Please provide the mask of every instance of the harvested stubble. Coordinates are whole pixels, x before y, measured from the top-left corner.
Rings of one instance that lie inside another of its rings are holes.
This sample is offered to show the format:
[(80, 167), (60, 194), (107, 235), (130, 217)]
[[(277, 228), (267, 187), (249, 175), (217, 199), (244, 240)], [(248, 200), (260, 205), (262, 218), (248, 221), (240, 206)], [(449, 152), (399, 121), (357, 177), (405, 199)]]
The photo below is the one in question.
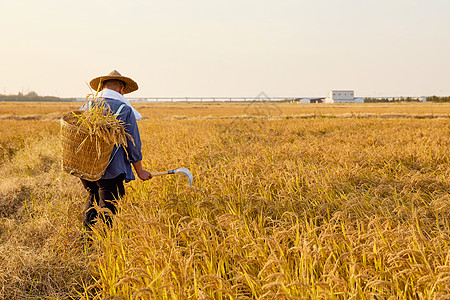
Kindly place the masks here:
[(60, 169), (61, 149), (59, 143), (59, 121), (0, 121), (0, 145), (6, 145), (7, 155), (0, 158), (0, 236), (0, 299), (73, 299), (77, 295), (74, 289), (83, 289), (79, 282), (89, 280), (88, 258), (83, 253), (83, 247), (77, 241), (79, 218), (80, 200), (84, 197), (77, 178), (62, 173)]

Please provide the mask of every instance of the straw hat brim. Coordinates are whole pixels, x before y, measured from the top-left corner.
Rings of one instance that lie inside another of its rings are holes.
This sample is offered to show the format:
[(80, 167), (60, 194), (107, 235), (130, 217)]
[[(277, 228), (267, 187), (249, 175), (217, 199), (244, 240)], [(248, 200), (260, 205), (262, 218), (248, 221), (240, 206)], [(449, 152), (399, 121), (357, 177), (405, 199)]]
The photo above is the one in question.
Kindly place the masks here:
[(138, 85), (135, 81), (128, 77), (115, 75), (108, 75), (104, 76), (100, 76), (95, 78), (90, 81), (90, 85), (96, 92), (99, 88), (101, 89), (102, 87), (100, 85), (107, 80), (115, 79), (116, 80), (120, 80), (124, 82), (125, 83), (124, 94), (127, 94), (137, 90), (138, 89)]

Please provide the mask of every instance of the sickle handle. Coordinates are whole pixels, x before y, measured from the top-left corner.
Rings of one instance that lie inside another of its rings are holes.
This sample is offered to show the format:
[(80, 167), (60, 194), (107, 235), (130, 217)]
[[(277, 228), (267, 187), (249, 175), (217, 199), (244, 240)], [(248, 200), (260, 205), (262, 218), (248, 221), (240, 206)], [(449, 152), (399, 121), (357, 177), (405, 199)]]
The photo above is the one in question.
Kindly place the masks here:
[(170, 174), (174, 174), (176, 173), (175, 170), (167, 170), (169, 171), (164, 171), (155, 173), (151, 173), (152, 176), (156, 176)]
[(152, 176), (157, 176), (161, 175), (170, 174), (168, 172), (170, 171), (161, 171), (163, 172), (151, 173)]

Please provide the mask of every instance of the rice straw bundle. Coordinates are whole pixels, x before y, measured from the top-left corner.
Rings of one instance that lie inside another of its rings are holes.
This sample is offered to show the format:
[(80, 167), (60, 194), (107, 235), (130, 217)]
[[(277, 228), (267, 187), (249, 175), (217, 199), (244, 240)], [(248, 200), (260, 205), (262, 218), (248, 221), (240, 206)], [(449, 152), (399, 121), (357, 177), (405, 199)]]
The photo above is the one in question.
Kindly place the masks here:
[(79, 148), (85, 143), (88, 138), (92, 141), (95, 141), (98, 156), (100, 157), (100, 144), (101, 142), (118, 146), (120, 144), (126, 145), (126, 140), (128, 136), (132, 141), (132, 137), (125, 131), (124, 122), (116, 118), (116, 116), (112, 114), (109, 108), (104, 100), (93, 102), (93, 103), (88, 110), (82, 111), (72, 112), (73, 116), (77, 119), (76, 125), (81, 130), (87, 131), (88, 135), (84, 141), (80, 144)]
[(114, 145), (127, 145), (127, 137), (134, 143), (132, 138), (125, 130), (125, 123), (112, 114), (108, 105), (103, 99), (99, 100), (94, 97), (94, 100), (86, 111), (73, 111), (63, 116), (61, 123), (63, 154), (63, 159), (62, 164), (63, 170), (78, 177), (93, 181), (100, 179), (108, 165), (109, 161)]

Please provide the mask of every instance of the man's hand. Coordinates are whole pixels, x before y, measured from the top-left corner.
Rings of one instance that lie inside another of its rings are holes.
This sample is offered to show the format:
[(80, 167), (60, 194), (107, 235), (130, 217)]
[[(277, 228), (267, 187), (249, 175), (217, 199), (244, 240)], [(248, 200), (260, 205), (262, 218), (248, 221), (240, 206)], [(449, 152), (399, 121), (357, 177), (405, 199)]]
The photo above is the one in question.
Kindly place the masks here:
[(141, 172), (137, 172), (138, 177), (142, 180), (145, 181), (151, 179), (152, 177), (151, 173), (147, 171), (142, 169)]
[(141, 180), (145, 181), (152, 178), (152, 177), (151, 173), (147, 171), (142, 168), (142, 161), (137, 161), (139, 162), (133, 163), (133, 166), (138, 176)]

